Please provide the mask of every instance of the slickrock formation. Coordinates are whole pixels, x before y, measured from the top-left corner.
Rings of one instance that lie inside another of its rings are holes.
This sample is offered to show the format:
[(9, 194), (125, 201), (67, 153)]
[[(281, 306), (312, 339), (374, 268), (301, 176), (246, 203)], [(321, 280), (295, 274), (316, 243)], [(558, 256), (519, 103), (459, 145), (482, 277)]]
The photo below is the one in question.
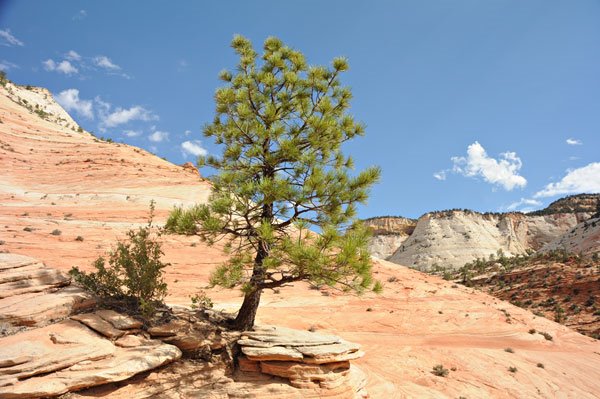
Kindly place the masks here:
[(16, 85), (11, 82), (7, 82), (5, 88), (7, 97), (18, 104), (24, 107), (30, 111), (57, 125), (72, 129), (77, 129), (80, 127), (63, 108), (55, 102), (51, 93), (46, 89), (41, 87), (23, 86)]
[(600, 217), (596, 217), (587, 220), (580, 223), (565, 234), (546, 245), (542, 248), (542, 252), (545, 252), (553, 250), (566, 250), (567, 252), (588, 255), (592, 255), (595, 253), (600, 253)]
[(100, 336), (82, 324), (74, 320), (65, 320), (59, 323), (21, 333), (0, 339), (0, 359), (5, 366), (0, 369), (0, 398), (31, 398), (55, 396), (89, 387), (127, 379), (138, 373), (155, 368), (179, 358), (182, 354), (175, 346), (148, 340), (133, 346), (123, 347)]
[(359, 397), (368, 397), (363, 384), (356, 386), (352, 386), (350, 374), (359, 372), (351, 369), (350, 360), (358, 359), (364, 355), (359, 345), (345, 341), (336, 336), (326, 335), (280, 327), (270, 326), (260, 326), (251, 331), (245, 331), (238, 342), (245, 357), (239, 358), (240, 371), (258, 372), (284, 378), (290, 381), (291, 386), (303, 389), (312, 390), (313, 394), (307, 392), (305, 397), (315, 396), (315, 390), (320, 389), (319, 396), (352, 398)]
[(396, 251), (389, 259), (390, 261), (428, 271), (434, 265), (455, 269), (477, 258), (487, 258), (501, 249), (508, 256), (526, 253), (529, 250), (537, 250), (564, 234), (581, 222), (589, 218), (592, 213), (560, 213), (534, 216), (517, 213), (497, 214), (482, 214), (475, 212), (455, 210), (451, 211), (428, 213), (420, 218), (413, 233)]
[(20, 255), (0, 253), (0, 330), (11, 331), (19, 327), (43, 326), (53, 321), (62, 319), (76, 312), (92, 307), (95, 303), (88, 295), (78, 288), (70, 286), (70, 279), (63, 273), (47, 267), (42, 263), (32, 258)]
[[(32, 398), (56, 396), (72, 391), (88, 387), (127, 379), (138, 373), (155, 368), (179, 358), (182, 352), (175, 346), (129, 334), (140, 333), (141, 322), (110, 310), (102, 310), (95, 313), (72, 314), (95, 305), (89, 296), (76, 287), (67, 287), (71, 281), (62, 273), (26, 256), (10, 254), (0, 254), (0, 321), (3, 326), (3, 335), (13, 334), (0, 339), (0, 398)], [(39, 327), (19, 332), (22, 326)]]
[(363, 221), (365, 225), (371, 228), (373, 232), (373, 236), (370, 240), (369, 245), (369, 251), (371, 255), (381, 259), (388, 259), (412, 233), (416, 225), (416, 220), (400, 217), (375, 217)]

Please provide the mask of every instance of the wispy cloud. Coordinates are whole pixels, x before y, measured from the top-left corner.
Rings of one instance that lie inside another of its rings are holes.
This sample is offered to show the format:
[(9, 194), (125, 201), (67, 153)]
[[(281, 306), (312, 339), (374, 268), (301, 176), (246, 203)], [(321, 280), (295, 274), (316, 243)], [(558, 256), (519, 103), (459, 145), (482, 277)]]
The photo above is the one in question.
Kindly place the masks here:
[(467, 177), (481, 177), (485, 181), (491, 184), (500, 186), (509, 192), (516, 187), (524, 188), (527, 183), (526, 179), (518, 174), (522, 166), (522, 162), (515, 152), (507, 152), (501, 153), (499, 159), (495, 159), (487, 155), (483, 146), (476, 141), (467, 148), (467, 157), (452, 157), (453, 166), (452, 171)]
[(78, 21), (85, 19), (87, 15), (87, 11), (83, 9), (80, 9), (72, 18), (73, 20)]
[(18, 69), (19, 67), (18, 65), (8, 61), (4, 60), (0, 60), (0, 70), (6, 72), (12, 69)]
[(109, 70), (113, 70), (113, 71), (122, 69), (121, 68), (121, 67), (115, 64), (111, 61), (111, 59), (106, 56), (100, 55), (102, 56), (97, 56), (93, 58), (94, 65)]
[(544, 189), (537, 192), (534, 196), (536, 198), (550, 197), (560, 195), (582, 193), (600, 193), (600, 162), (593, 162), (583, 167), (566, 171), (566, 175), (559, 181), (548, 184)]
[(5, 30), (0, 30), (0, 37), (3, 41), (0, 41), (0, 45), (11, 47), (14, 46), (24, 46), (24, 43), (20, 40), (15, 37), (11, 32), (10, 29), (3, 29)]
[(505, 209), (509, 211), (513, 211), (517, 210), (523, 212), (529, 212), (534, 210), (538, 207), (542, 205), (542, 202), (534, 199), (522, 198), (520, 200), (512, 203), (505, 208)]
[(149, 135), (148, 138), (150, 141), (158, 143), (169, 139), (169, 134), (168, 132), (160, 131), (155, 131)]
[(126, 130), (122, 133), (126, 136), (129, 137), (138, 137), (142, 135), (142, 131), (140, 130)]
[[(106, 127), (115, 127), (135, 120), (146, 121), (158, 120), (158, 117), (150, 111), (139, 105), (128, 108), (116, 108), (114, 112), (107, 112), (101, 116), (102, 118), (102, 125)], [(107, 109), (110, 109), (110, 104), (104, 103), (109, 105)]]
[(190, 130), (185, 130), (184, 132), (184, 136), (187, 137), (191, 135), (192, 133), (192, 131)]
[(78, 68), (72, 65), (70, 61), (64, 60), (58, 63), (51, 59), (49, 59), (43, 62), (44, 68), (48, 71), (53, 71), (60, 72), (67, 75), (76, 74), (79, 72)]
[(83, 58), (76, 52), (77, 51), (71, 50), (65, 54), (65, 58), (68, 60), (73, 61), (79, 61)]
[(191, 141), (185, 141), (181, 143), (181, 148), (183, 156), (187, 158), (187, 155), (192, 155), (197, 157), (199, 156), (203, 156), (207, 155), (208, 151), (201, 145), (201, 141), (197, 140)]
[(100, 55), (93, 57), (87, 57), (74, 50), (70, 50), (62, 56), (63, 60), (61, 61), (56, 61), (53, 59), (48, 59), (42, 63), (47, 71), (55, 71), (64, 73), (68, 75), (81, 72), (102, 71), (110, 75), (117, 75), (128, 79), (132, 78), (128, 74), (124, 72), (120, 66), (111, 60), (108, 56)]
[(581, 140), (572, 138), (569, 138), (565, 140), (568, 145), (581, 145), (583, 144)]
[(442, 181), (446, 180), (447, 175), (447, 171), (445, 170), (440, 170), (442, 171), (435, 172), (433, 175), (434, 178), (438, 180)]
[(56, 100), (65, 110), (69, 112), (73, 111), (82, 116), (88, 119), (94, 119), (93, 104), (91, 100), (84, 100), (79, 98), (79, 90), (75, 89), (69, 89), (61, 92), (55, 96)]

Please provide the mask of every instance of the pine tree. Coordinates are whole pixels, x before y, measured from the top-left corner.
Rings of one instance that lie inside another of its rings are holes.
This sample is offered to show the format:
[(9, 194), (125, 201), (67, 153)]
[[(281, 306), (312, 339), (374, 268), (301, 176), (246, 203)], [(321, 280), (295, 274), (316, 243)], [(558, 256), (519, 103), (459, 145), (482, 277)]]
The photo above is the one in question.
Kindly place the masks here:
[(379, 179), (380, 169), (374, 166), (352, 176), (353, 160), (341, 152), (341, 144), (364, 133), (364, 126), (347, 113), (352, 95), (350, 89), (340, 84), (339, 75), (349, 68), (345, 58), (334, 58), (331, 67), (308, 66), (302, 53), (284, 45), (279, 39), (270, 36), (264, 43), (264, 52), (260, 58), (247, 38), (236, 35), (232, 41), (232, 47), (240, 58), (235, 72), (222, 71), (219, 78), (226, 84), (215, 92), (216, 115), (212, 123), (204, 127), (204, 135), (212, 138), (225, 149), (220, 157), (211, 156), (199, 159), (199, 165), (212, 167), (217, 173), (211, 178), (213, 190), (209, 203), (188, 210), (176, 209), (172, 212), (166, 226), (168, 230), (181, 233), (197, 233), (210, 244), (225, 238), (230, 260), (216, 269), (211, 276), (211, 284), (229, 287), (241, 285), (245, 296), (233, 327), (242, 330), (253, 326), (262, 291), (305, 279), (316, 285), (328, 285), (359, 292), (369, 288), (378, 290), (382, 287), (372, 279), (370, 258), (366, 248), (369, 233), (356, 219), (356, 204), (366, 202), (370, 187)]

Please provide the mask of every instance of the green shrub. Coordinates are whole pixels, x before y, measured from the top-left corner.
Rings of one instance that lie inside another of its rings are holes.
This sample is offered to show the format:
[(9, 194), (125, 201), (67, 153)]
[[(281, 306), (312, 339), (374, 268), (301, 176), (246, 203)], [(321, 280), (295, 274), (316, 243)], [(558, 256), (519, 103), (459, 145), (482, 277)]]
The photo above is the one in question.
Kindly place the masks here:
[(93, 264), (96, 271), (88, 274), (75, 267), (71, 269), (70, 273), (74, 280), (97, 296), (101, 304), (117, 307), (127, 311), (140, 312), (145, 317), (151, 317), (166, 295), (167, 291), (167, 286), (163, 279), (163, 269), (169, 265), (160, 259), (163, 254), (160, 244), (157, 240), (161, 233), (154, 237), (150, 225), (136, 230), (130, 230), (127, 234), (127, 240), (118, 242), (116, 249), (108, 253), (108, 263), (103, 257), (99, 257)]
[(200, 292), (190, 297), (192, 303), (191, 308), (194, 309), (202, 308), (204, 309), (208, 309), (213, 308), (214, 304), (210, 297), (207, 295), (205, 291), (201, 290)]

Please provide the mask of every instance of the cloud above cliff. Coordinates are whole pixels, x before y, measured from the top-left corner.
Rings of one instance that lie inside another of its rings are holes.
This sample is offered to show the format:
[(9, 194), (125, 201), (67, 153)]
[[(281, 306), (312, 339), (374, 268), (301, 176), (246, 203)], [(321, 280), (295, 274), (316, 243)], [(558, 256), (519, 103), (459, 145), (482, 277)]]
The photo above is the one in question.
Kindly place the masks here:
[(456, 156), (451, 158), (453, 165), (452, 172), (468, 177), (475, 178), (481, 178), (485, 181), (493, 185), (499, 186), (508, 191), (512, 191), (515, 188), (524, 188), (527, 184), (527, 180), (518, 173), (522, 166), (522, 162), (515, 152), (507, 152), (501, 153), (498, 159), (490, 157), (482, 145), (477, 141), (467, 147), (467, 156)]
[(191, 155), (198, 157), (199, 156), (204, 156), (208, 153), (206, 149), (201, 145), (201, 141), (197, 140), (191, 141), (185, 141), (181, 143), (181, 149), (184, 156)]
[(553, 197), (553, 196), (562, 195), (582, 193), (600, 193), (600, 162), (594, 162), (580, 168), (567, 170), (565, 175), (560, 181), (551, 183), (545, 186), (545, 188), (534, 194), (534, 198)]
[(56, 95), (56, 101), (68, 112), (74, 112), (88, 119), (94, 119), (93, 104), (91, 100), (84, 100), (79, 97), (79, 90), (75, 89), (68, 89), (63, 91)]

